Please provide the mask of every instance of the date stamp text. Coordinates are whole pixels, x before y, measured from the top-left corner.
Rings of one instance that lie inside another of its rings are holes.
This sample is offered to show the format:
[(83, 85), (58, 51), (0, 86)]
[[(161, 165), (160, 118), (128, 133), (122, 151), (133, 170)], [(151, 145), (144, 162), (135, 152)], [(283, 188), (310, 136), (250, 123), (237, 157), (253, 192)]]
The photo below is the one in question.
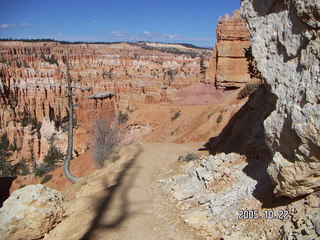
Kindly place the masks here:
[(272, 220), (276, 219), (283, 220), (288, 220), (289, 218), (289, 212), (286, 210), (280, 210), (276, 211), (272, 210), (264, 210), (260, 212), (259, 210), (241, 210), (239, 211), (238, 212), (238, 219), (246, 220), (257, 219), (263, 219)]

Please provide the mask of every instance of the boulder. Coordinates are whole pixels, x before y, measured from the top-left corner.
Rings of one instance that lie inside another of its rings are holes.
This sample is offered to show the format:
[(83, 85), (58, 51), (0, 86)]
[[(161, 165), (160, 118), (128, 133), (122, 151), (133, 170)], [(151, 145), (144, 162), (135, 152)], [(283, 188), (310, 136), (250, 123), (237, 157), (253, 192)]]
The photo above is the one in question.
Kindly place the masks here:
[(30, 185), (15, 191), (4, 203), (2, 208), (0, 208), (0, 239), (40, 239), (60, 222), (64, 219), (65, 212), (64, 199), (59, 192), (43, 185), (38, 184), (36, 185)]
[(111, 92), (101, 92), (97, 93), (89, 97), (89, 99), (103, 99), (110, 98), (110, 99), (115, 96), (115, 93)]

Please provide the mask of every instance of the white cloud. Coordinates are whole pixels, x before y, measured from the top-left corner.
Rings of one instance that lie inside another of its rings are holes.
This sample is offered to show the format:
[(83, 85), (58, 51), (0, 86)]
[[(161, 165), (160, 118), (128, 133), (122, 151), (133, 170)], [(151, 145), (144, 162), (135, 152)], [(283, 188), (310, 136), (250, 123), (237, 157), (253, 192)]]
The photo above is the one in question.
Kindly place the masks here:
[(0, 28), (2, 29), (15, 27), (17, 25), (13, 24), (0, 24)]
[(147, 36), (151, 36), (151, 33), (147, 30), (142, 33), (142, 34)]
[[(17, 25), (15, 24), (0, 24), (0, 29), (4, 29), (9, 28), (17, 27)], [(31, 24), (24, 22), (23, 23), (19, 23), (18, 26), (26, 27), (26, 26), (30, 26)]]
[(155, 41), (160, 40), (167, 40), (178, 39), (182, 38), (182, 35), (176, 34), (171, 34), (155, 32), (145, 31), (144, 32), (139, 34), (140, 39), (143, 40), (151, 40)]
[(60, 33), (59, 32), (58, 36), (61, 37), (64, 35)]
[(130, 34), (124, 31), (120, 31), (116, 30), (111, 32), (106, 36), (107, 40), (105, 41), (164, 41), (168, 40), (181, 39), (183, 35), (175, 34), (171, 34), (155, 32), (152, 32), (148, 30), (142, 31), (144, 32)]
[(168, 37), (170, 39), (175, 39), (183, 37), (181, 36), (183, 35), (173, 34), (169, 34)]
[(126, 32), (122, 31), (114, 31), (110, 33), (115, 37), (122, 38), (124, 38), (126, 36)]
[(23, 26), (30, 26), (32, 24), (27, 23), (23, 22), (25, 23), (21, 23), (18, 25)]

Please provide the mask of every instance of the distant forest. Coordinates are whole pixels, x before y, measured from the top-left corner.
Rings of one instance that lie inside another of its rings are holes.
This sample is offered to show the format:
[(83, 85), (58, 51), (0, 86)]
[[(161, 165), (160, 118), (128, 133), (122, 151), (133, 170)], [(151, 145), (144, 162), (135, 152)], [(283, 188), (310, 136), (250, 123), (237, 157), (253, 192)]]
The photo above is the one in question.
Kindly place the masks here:
[(114, 44), (127, 43), (140, 46), (147, 43), (154, 43), (169, 44), (180, 45), (188, 48), (201, 49), (208, 50), (212, 50), (211, 48), (203, 47), (199, 47), (192, 44), (184, 43), (174, 43), (154, 42), (141, 41), (135, 42), (96, 42), (76, 41), (73, 42), (69, 41), (61, 41), (53, 39), (22, 39), (4, 38), (0, 38), (0, 42), (5, 41), (13, 41), (32, 42), (54, 42), (62, 44)]

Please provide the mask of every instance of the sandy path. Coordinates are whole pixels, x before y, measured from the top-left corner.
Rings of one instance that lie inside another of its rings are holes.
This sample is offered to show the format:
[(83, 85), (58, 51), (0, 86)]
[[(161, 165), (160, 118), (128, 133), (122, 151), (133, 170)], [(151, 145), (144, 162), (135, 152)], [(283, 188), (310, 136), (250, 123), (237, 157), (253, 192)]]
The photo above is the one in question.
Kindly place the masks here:
[(192, 230), (189, 229), (186, 225), (181, 223), (176, 210), (173, 205), (163, 192), (161, 184), (156, 181), (168, 174), (169, 166), (176, 161), (179, 156), (185, 154), (189, 151), (198, 149), (199, 144), (186, 144), (182, 145), (169, 143), (144, 143), (142, 146), (142, 151), (122, 180), (123, 184), (118, 188), (108, 208), (110, 212), (106, 212), (102, 222), (109, 223), (119, 216), (119, 210), (124, 206), (119, 206), (124, 192), (127, 191), (127, 201), (126, 205), (128, 214), (120, 224), (113, 227), (96, 229), (92, 235), (97, 239), (121, 240), (132, 239), (140, 240), (145, 239), (168, 239), (182, 239), (186, 240), (190, 239), (199, 239)]
[[(69, 217), (61, 223), (44, 238), (47, 239), (79, 239), (126, 240), (187, 240), (202, 239), (198, 234), (187, 225), (182, 222), (177, 209), (175, 207), (175, 202), (164, 192), (162, 183), (157, 183), (159, 179), (167, 178), (172, 172), (171, 168), (177, 168), (178, 164), (177, 160), (179, 156), (187, 154), (187, 152), (195, 152), (202, 145), (198, 143), (177, 144), (171, 143), (141, 143), (141, 153), (130, 164), (125, 170), (120, 173), (117, 183), (107, 188), (97, 186), (99, 181), (107, 179), (113, 174), (107, 168), (102, 170), (98, 176), (92, 178), (84, 179), (84, 183), (80, 183), (80, 188), (75, 185), (71, 190), (75, 194), (79, 194), (84, 188), (86, 193), (92, 191), (95, 193), (78, 198), (69, 203), (68, 210)], [(93, 190), (96, 188), (103, 189), (98, 191)]]

